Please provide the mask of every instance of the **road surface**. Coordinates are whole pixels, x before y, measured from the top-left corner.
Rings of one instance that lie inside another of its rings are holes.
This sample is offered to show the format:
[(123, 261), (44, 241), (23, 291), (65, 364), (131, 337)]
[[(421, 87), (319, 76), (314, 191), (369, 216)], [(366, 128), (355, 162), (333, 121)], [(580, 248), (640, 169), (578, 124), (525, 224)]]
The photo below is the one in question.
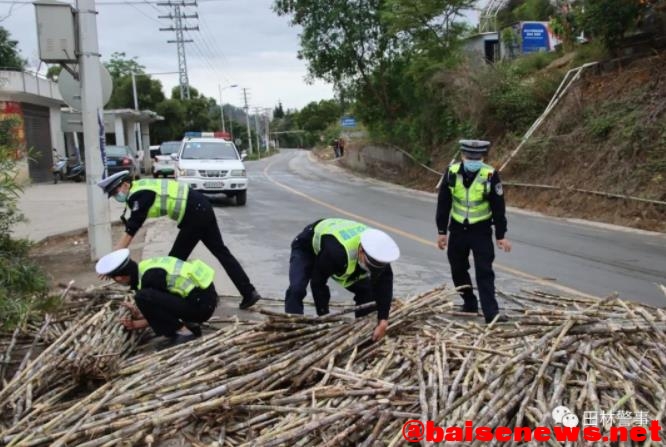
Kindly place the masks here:
[[(277, 299), (272, 304), (280, 311), (287, 281), (290, 242), (306, 224), (323, 217), (339, 217), (355, 219), (384, 230), (393, 235), (401, 248), (402, 256), (394, 266), (396, 297), (407, 297), (451, 282), (445, 253), (435, 248), (436, 230), (434, 220), (436, 198), (434, 194), (419, 192), (353, 175), (330, 162), (324, 163), (315, 160), (309, 152), (297, 150), (282, 150), (280, 154), (261, 161), (247, 163), (250, 184), (246, 207), (236, 207), (221, 199), (216, 208), (225, 241), (244, 266), (261, 294)], [(509, 230), (507, 235), (513, 242), (512, 253), (496, 253), (497, 287), (508, 292), (527, 288), (549, 289), (559, 293), (578, 292), (602, 297), (616, 292), (623, 298), (660, 306), (666, 304), (666, 298), (656, 283), (666, 284), (666, 236), (546, 217), (516, 210), (508, 212)], [(336, 285), (331, 288), (333, 300), (352, 304), (351, 295)], [(216, 282), (221, 293), (237, 294), (225, 277)], [(217, 266), (217, 262), (200, 245), (193, 254)]]

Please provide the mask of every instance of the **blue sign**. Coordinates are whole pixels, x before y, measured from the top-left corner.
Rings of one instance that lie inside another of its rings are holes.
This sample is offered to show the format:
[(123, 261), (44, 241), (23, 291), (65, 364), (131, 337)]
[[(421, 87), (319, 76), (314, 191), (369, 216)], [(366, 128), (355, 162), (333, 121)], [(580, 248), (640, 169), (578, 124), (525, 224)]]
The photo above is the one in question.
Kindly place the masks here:
[(354, 117), (350, 116), (346, 116), (341, 119), (341, 126), (344, 128), (352, 128), (356, 127), (356, 120)]
[(546, 22), (526, 22), (522, 24), (521, 36), (522, 38), (522, 53), (529, 53), (543, 51), (550, 51), (549, 34)]

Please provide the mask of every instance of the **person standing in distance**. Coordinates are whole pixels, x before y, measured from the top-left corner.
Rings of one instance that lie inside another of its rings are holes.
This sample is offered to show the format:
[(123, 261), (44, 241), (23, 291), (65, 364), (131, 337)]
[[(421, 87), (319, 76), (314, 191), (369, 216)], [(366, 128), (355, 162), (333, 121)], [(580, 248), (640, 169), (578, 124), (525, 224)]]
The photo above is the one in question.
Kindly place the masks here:
[[(454, 163), (449, 166), (445, 174), (439, 191), (436, 214), (436, 223), (438, 231), (437, 245), (442, 251), (446, 248), (454, 284), (460, 291), (463, 302), (463, 312), (478, 314), (478, 302), (471, 285), (469, 257), (470, 250), (473, 254), (477, 286), (483, 314), (487, 323), (492, 322), (497, 316), (497, 321), (504, 322), (509, 319), (500, 313), (495, 294), (495, 276), (492, 265), (495, 257), (492, 236), (492, 226), (495, 226), (495, 236), (498, 248), (506, 252), (511, 251), (511, 242), (505, 237), (507, 226), (503, 189), (498, 172), (494, 168), (483, 161), (489, 150), (490, 142), (479, 140), (460, 140), (462, 162)], [(447, 237), (447, 227), (451, 235)]]
[[(306, 289), (309, 282), (313, 296), (317, 314), (321, 316), (329, 313), (330, 291), (327, 284), (328, 279), (332, 278), (345, 288), (354, 294), (354, 300), (357, 305), (375, 301), (376, 305), (378, 323), (371, 338), (376, 341), (383, 337), (388, 326), (388, 320), (393, 294), (393, 274), (390, 263), (396, 261), (400, 255), (399, 247), (388, 234), (355, 221), (333, 218), (329, 218), (316, 221), (308, 226), (292, 241), (289, 272), (289, 285), (285, 297), (285, 313), (304, 314), (303, 301), (307, 293)], [(356, 318), (372, 313), (375, 308), (367, 308), (356, 311)]]
[(252, 284), (243, 268), (224, 243), (212, 206), (204, 195), (175, 180), (161, 179), (150, 179), (132, 180), (129, 176), (129, 171), (122, 171), (97, 182), (98, 186), (117, 201), (125, 204), (125, 211), (130, 210), (130, 217), (126, 220), (123, 213), (122, 219), (126, 226), (125, 233), (117, 243), (115, 249), (127, 248), (147, 218), (168, 216), (178, 223), (179, 232), (168, 256), (186, 261), (200, 240), (218, 260), (242, 297), (239, 309), (247, 309), (256, 303), (261, 297)]

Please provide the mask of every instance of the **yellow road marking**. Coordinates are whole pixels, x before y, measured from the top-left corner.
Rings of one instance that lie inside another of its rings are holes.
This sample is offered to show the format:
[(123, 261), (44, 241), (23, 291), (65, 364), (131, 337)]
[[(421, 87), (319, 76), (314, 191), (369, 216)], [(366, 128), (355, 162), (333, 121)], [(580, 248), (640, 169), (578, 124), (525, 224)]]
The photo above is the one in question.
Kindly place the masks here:
[[(376, 228), (382, 229), (434, 248), (437, 249), (436, 243), (400, 229), (377, 221), (367, 217), (359, 215), (318, 199), (298, 190), (284, 184), (274, 179), (268, 172), (271, 166), (280, 160), (273, 160), (263, 169), (263, 174), (269, 181), (293, 194), (343, 215), (368, 224)], [(493, 266), (499, 270), (531, 281), (541, 285), (559, 290), (566, 293), (592, 298), (599, 298), (594, 296), (570, 287), (551, 282), (523, 271), (504, 265), (500, 263), (494, 262)]]

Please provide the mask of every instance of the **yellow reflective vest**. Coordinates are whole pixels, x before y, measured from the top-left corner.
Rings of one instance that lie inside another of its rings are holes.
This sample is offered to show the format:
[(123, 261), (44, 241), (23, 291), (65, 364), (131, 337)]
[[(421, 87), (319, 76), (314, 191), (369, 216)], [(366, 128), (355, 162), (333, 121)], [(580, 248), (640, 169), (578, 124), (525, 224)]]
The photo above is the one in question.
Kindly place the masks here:
[(488, 199), (490, 191), (490, 181), (494, 172), (494, 168), (486, 164), (482, 166), (469, 188), (465, 188), (463, 181), (463, 177), (460, 172), (462, 168), (462, 163), (455, 163), (449, 166), (449, 174), (455, 174), (456, 179), (454, 185), (449, 184), (449, 188), (452, 196), (452, 201), (451, 218), (462, 224), (466, 220), (471, 224), (487, 220), (492, 218), (492, 213)]
[(176, 257), (160, 257), (150, 258), (140, 262), (138, 268), (138, 277), (139, 275), (138, 289), (141, 289), (143, 276), (148, 270), (156, 268), (163, 269), (166, 273), (167, 288), (170, 292), (185, 298), (189, 295), (194, 288), (206, 289), (212, 284), (214, 277), (214, 270), (209, 266), (200, 260), (188, 261), (182, 261)]
[(321, 240), (324, 235), (332, 235), (345, 249), (347, 256), (347, 267), (345, 272), (341, 275), (332, 275), (333, 279), (339, 283), (344, 287), (348, 287), (360, 280), (368, 277), (367, 272), (352, 279), (350, 279), (358, 264), (358, 251), (360, 244), (361, 235), (368, 227), (355, 221), (333, 218), (323, 220), (316, 225), (314, 229), (313, 246), (314, 252), (318, 255), (321, 249)]
[(157, 179), (142, 179), (133, 181), (129, 192), (129, 196), (136, 192), (145, 190), (154, 192), (156, 196), (154, 201), (148, 212), (148, 217), (154, 218), (168, 215), (172, 219), (180, 223), (184, 215), (186, 207), (188, 194), (188, 186), (175, 180)]

